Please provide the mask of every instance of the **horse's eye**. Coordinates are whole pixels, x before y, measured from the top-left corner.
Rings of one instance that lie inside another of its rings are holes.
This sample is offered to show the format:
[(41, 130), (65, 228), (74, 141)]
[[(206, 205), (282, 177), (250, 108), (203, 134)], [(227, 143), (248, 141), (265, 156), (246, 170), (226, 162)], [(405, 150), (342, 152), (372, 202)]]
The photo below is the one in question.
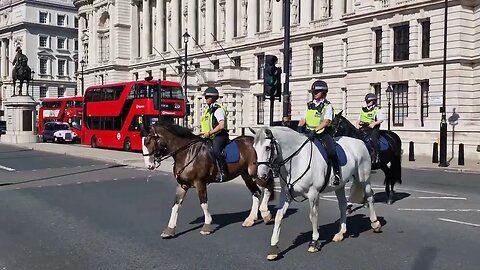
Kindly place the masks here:
[(271, 149), (270, 145), (269, 147), (268, 145), (266, 148), (266, 151), (270, 151)]

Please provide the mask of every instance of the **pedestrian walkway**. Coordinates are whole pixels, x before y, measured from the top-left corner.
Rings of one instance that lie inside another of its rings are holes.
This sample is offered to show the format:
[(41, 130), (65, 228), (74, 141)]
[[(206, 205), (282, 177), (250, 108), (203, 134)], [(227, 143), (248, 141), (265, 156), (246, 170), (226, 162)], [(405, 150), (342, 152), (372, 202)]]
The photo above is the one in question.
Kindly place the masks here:
[[(32, 143), (30, 144), (18, 144), (17, 146), (40, 151), (62, 154), (94, 159), (146, 169), (144, 163), (142, 154), (139, 152), (127, 152), (118, 150), (114, 150), (94, 148), (86, 145), (74, 144), (33, 143)], [(450, 163), (448, 167), (439, 167), (437, 163), (432, 163), (431, 157), (425, 156), (416, 156), (414, 161), (408, 161), (408, 156), (404, 155), (403, 157), (402, 164), (403, 168), (427, 170), (440, 170), (452, 172), (469, 173), (480, 173), (480, 160), (466, 159), (465, 162), (465, 166), (459, 166), (457, 159), (453, 159)], [(166, 159), (157, 170), (168, 172), (172, 172), (173, 160), (173, 158)]]

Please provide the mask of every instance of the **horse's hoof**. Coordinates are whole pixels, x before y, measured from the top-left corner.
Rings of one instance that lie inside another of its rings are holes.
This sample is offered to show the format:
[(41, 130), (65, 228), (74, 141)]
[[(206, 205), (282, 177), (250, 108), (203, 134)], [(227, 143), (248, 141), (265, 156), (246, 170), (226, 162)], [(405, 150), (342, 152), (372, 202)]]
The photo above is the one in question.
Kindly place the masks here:
[(200, 232), (200, 234), (204, 235), (208, 235), (214, 232), (215, 228), (212, 224), (204, 224)]
[(243, 227), (252, 227), (254, 225), (254, 221), (250, 219), (247, 218), (242, 224)]
[(388, 199), (387, 202), (388, 205), (392, 205), (393, 204), (393, 200), (392, 199)]
[(174, 237), (175, 233), (175, 228), (172, 228), (168, 227), (162, 232), (161, 237), (165, 239), (166, 239)]
[(372, 228), (374, 233), (380, 233), (381, 231), (381, 227), (382, 227), (380, 222), (378, 220), (374, 222), (371, 225)]
[(279, 247), (275, 245), (276, 246), (270, 246), (270, 248), (269, 252), (267, 256), (267, 260), (271, 261), (277, 259), (280, 252)]
[(318, 244), (318, 240), (311, 240), (309, 244), (308, 250), (306, 250), (310, 253), (314, 253), (319, 251)]
[(267, 224), (272, 221), (273, 217), (272, 219), (272, 216), (270, 212), (265, 216), (263, 217), (263, 221), (266, 225)]
[(332, 240), (332, 241), (336, 242), (340, 242), (343, 241), (344, 238), (343, 233), (339, 233), (335, 234), (333, 239)]

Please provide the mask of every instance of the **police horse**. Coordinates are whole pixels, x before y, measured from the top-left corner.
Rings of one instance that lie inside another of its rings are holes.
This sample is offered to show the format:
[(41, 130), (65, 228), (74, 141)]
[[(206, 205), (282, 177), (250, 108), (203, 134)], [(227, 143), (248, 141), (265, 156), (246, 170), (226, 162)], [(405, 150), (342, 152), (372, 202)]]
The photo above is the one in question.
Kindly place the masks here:
[(323, 145), (316, 140), (313, 142), (305, 136), (287, 127), (268, 127), (256, 131), (254, 146), (257, 155), (258, 177), (262, 179), (270, 179), (278, 174), (281, 184), (280, 207), (277, 211), (267, 259), (274, 260), (278, 258), (280, 251), (278, 245), (280, 237), (280, 230), (283, 218), (292, 200), (301, 197), (308, 200), (310, 207), (310, 217), (313, 233), (308, 249), (309, 253), (319, 251), (318, 242), (319, 237), (318, 224), (318, 217), (320, 193), (335, 192), (340, 212), (340, 229), (333, 239), (334, 242), (342, 241), (347, 230), (346, 221), (346, 215), (347, 201), (345, 197), (345, 185), (349, 180), (354, 181), (350, 190), (350, 201), (360, 203), (368, 201), (371, 226), (374, 232), (380, 232), (381, 225), (377, 218), (374, 207), (373, 194), (369, 178), (371, 173), (371, 157), (364, 143), (360, 140), (348, 137), (342, 137), (336, 138), (337, 150), (340, 162), (342, 179), (340, 185), (332, 185), (333, 178), (330, 163), (326, 161), (326, 153)]

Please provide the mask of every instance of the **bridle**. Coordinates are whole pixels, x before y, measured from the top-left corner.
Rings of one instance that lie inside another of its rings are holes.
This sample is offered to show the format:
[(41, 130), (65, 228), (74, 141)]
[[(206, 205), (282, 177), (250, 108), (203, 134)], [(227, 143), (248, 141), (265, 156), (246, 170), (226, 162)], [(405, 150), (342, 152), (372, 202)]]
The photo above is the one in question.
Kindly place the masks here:
[[(168, 152), (165, 146), (161, 147), (159, 147), (158, 139), (161, 137), (157, 134), (153, 135), (148, 134), (145, 138), (146, 141), (149, 136), (150, 140), (154, 140), (155, 148), (151, 153), (144, 154), (142, 153), (143, 156), (154, 156), (154, 169), (157, 169), (161, 164), (161, 162), (169, 158), (170, 157), (175, 157), (175, 155), (187, 149), (191, 146), (199, 142), (204, 142), (204, 138), (200, 138), (193, 140), (185, 145), (174, 151), (170, 152)], [(200, 147), (196, 154), (180, 171), (177, 175), (180, 175), (183, 171), (195, 158), (198, 154), (200, 150)], [(162, 154), (165, 152), (166, 152), (168, 153)]]
[[(257, 165), (266, 165), (269, 169), (269, 173), (273, 173), (273, 177), (279, 177), (287, 186), (290, 196), (293, 200), (297, 202), (302, 202), (296, 200), (292, 193), (293, 187), (309, 170), (311, 168), (311, 164), (313, 152), (313, 143), (307, 138), (299, 148), (289, 156), (281, 161), (278, 157), (280, 156), (279, 145), (273, 136), (273, 134), (268, 134), (265, 138), (270, 140), (270, 155), (268, 161), (258, 162), (257, 160)], [(308, 142), (310, 142), (311, 148), (309, 162), (307, 167), (305, 171), (294, 181), (290, 178), (286, 180), (281, 173), (280, 168), (287, 163), (292, 161), (295, 156), (299, 153)], [(277, 157), (275, 157), (275, 150), (277, 154)], [(306, 200), (305, 197), (302, 201)]]

